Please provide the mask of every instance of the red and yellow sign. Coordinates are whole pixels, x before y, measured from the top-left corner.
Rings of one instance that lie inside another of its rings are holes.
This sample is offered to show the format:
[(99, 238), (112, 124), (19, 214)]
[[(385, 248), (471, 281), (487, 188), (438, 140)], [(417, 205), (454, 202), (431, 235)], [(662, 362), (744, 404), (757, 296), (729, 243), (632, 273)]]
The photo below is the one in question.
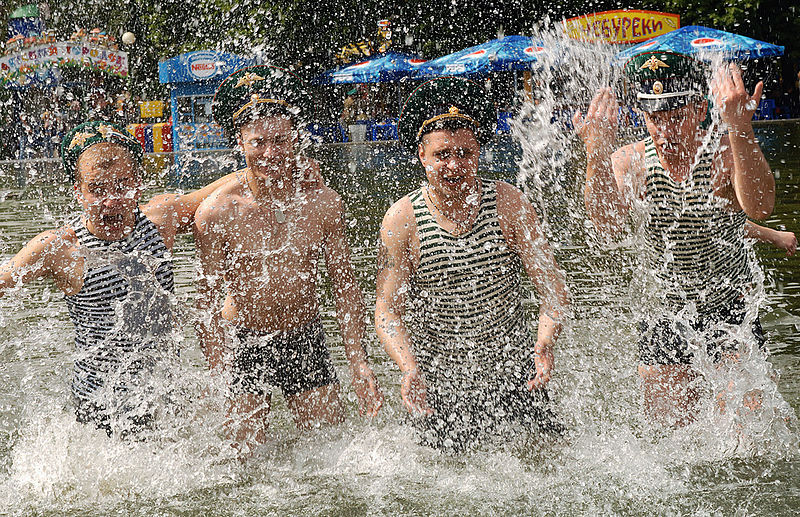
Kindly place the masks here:
[(565, 31), (570, 38), (583, 41), (603, 41), (609, 43), (621, 44), (638, 43), (680, 28), (680, 15), (660, 12), (639, 10), (613, 10), (589, 14), (565, 20), (562, 23)]

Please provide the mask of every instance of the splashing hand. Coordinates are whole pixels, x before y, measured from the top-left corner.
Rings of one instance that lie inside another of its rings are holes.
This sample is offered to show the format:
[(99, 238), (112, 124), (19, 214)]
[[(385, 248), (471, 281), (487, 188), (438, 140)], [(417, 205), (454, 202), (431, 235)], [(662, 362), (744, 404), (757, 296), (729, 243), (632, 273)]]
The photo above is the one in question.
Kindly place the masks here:
[(611, 88), (601, 88), (594, 97), (591, 102), (585, 116), (579, 110), (574, 113), (572, 121), (576, 131), (582, 138), (586, 147), (587, 157), (591, 159), (600, 156), (608, 156), (616, 147), (618, 120), (618, 105), (616, 97)]
[(759, 82), (756, 86), (752, 96), (748, 94), (743, 82), (740, 68), (732, 63), (718, 67), (711, 82), (711, 91), (712, 97), (722, 119), (733, 132), (748, 132), (751, 128), (751, 122), (758, 105), (763, 89), (763, 82)]
[(429, 416), (433, 414), (433, 410), (427, 405), (427, 390), (424, 382), (416, 369), (412, 369), (404, 373), (401, 385), (401, 397), (404, 404), (412, 416)]
[(534, 355), (535, 373), (534, 378), (527, 382), (527, 386), (530, 391), (543, 388), (550, 380), (554, 365), (554, 357), (551, 345), (541, 345), (537, 342)]
[(366, 362), (362, 362), (352, 368), (352, 384), (359, 401), (359, 410), (361, 415), (371, 418), (376, 416), (383, 403), (383, 396), (378, 386), (376, 378), (373, 371)]

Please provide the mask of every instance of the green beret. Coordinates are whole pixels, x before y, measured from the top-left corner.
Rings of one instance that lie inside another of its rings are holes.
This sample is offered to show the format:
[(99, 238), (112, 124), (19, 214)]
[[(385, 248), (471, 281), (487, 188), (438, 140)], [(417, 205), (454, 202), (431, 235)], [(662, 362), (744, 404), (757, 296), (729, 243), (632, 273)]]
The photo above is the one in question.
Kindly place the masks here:
[(95, 144), (106, 142), (121, 145), (131, 152), (136, 162), (141, 164), (143, 156), (143, 150), (141, 144), (123, 127), (114, 123), (102, 121), (90, 121), (81, 124), (69, 131), (62, 140), (60, 150), (64, 167), (72, 180), (74, 180), (78, 160), (83, 151)]
[(403, 107), (398, 124), (398, 134), (403, 145), (413, 152), (423, 135), (437, 127), (436, 122), (448, 120), (460, 120), (472, 127), (478, 142), (482, 145), (488, 142), (494, 134), (497, 118), (493, 102), (484, 88), (476, 82), (456, 77), (442, 77), (425, 82), (412, 91)]
[(227, 131), (232, 132), (245, 123), (261, 116), (267, 116), (278, 113), (296, 117), (303, 111), (309, 97), (304, 82), (288, 70), (270, 65), (258, 65), (237, 70), (224, 79), (217, 89), (212, 104), (212, 110), (215, 121)]
[(649, 112), (672, 110), (704, 97), (708, 88), (705, 74), (706, 68), (703, 63), (684, 54), (653, 51), (635, 55), (626, 62), (623, 69), (630, 82), (633, 91), (636, 95), (637, 103), (642, 110)]

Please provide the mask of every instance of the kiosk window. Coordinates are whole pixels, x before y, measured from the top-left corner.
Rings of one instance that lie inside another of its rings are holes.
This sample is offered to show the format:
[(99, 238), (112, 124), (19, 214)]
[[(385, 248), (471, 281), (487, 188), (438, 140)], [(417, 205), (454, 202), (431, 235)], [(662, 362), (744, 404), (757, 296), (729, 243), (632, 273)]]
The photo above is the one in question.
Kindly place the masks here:
[(193, 123), (192, 102), (192, 97), (178, 97), (176, 103), (178, 118), (178, 122), (183, 123)]
[(213, 121), (212, 112), (212, 101), (213, 97), (207, 96), (200, 97), (194, 97), (194, 114), (196, 123), (207, 123)]

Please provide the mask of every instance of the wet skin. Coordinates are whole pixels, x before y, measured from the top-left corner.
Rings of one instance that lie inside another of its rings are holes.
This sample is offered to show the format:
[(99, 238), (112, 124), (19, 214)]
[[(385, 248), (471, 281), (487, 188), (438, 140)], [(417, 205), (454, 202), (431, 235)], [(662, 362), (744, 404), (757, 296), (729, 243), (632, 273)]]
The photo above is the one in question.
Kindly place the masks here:
[[(239, 133), (239, 145), (244, 154), (247, 168), (237, 173), (239, 180), (225, 185), (206, 200), (198, 210), (194, 232), (203, 275), (198, 283), (198, 307), (210, 314), (210, 323), (200, 328), (201, 340), (210, 365), (215, 370), (226, 368), (229, 360), (225, 353), (227, 336), (222, 329), (224, 320), (233, 325), (259, 331), (281, 331), (302, 327), (319, 316), (319, 303), (316, 296), (318, 267), (323, 259), (335, 290), (338, 320), (362, 412), (374, 416), (382, 403), (382, 397), (361, 345), (364, 333), (362, 295), (355, 279), (344, 229), (342, 203), (338, 193), (315, 181), (306, 181), (307, 170), (297, 153), (298, 135), (290, 118), (272, 115), (244, 125)], [(337, 383), (286, 397), (299, 427), (340, 422), (344, 419)], [(244, 395), (233, 401), (232, 411), (245, 415), (235, 435), (240, 440), (263, 442), (270, 396)], [(221, 308), (216, 300), (223, 278), (227, 286)]]

